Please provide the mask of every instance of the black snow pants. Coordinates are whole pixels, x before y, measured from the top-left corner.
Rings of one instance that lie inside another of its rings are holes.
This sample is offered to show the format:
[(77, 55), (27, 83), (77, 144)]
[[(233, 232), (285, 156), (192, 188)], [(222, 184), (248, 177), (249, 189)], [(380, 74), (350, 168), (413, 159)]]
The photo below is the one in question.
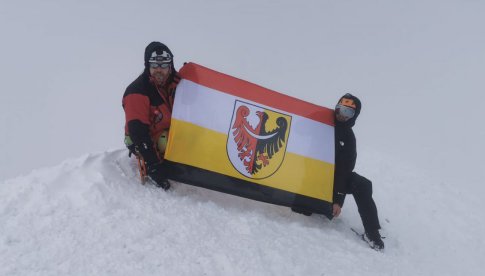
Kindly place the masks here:
[(366, 232), (371, 232), (377, 230), (381, 228), (378, 217), (377, 209), (374, 201), (372, 197), (372, 182), (364, 177), (354, 172), (353, 171), (352, 176), (349, 180), (352, 183), (348, 183), (346, 194), (352, 194), (354, 198)]

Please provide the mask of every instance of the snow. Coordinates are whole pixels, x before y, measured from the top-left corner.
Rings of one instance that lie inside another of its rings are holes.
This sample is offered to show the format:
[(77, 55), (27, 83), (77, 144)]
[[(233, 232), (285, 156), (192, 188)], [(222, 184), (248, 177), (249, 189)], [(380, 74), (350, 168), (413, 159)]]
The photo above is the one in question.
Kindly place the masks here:
[[(127, 149), (87, 155), (65, 161), (58, 166), (37, 170), (29, 175), (8, 180), (1, 185), (0, 194), (1, 210), (0, 275), (256, 275), (456, 275), (465, 272), (471, 275), (480, 275), (483, 271), (484, 242), (481, 236), (485, 230), (477, 212), (468, 212), (469, 206), (480, 206), (479, 196), (467, 195), (467, 204), (462, 204), (465, 192), (455, 198), (453, 186), (415, 176), (416, 169), (402, 166), (398, 170), (386, 166), (386, 157), (377, 155), (366, 160), (375, 169), (368, 172), (369, 176), (383, 183), (374, 189), (378, 203), (387, 247), (383, 253), (370, 250), (349, 228), (362, 229), (352, 198), (347, 199), (341, 218), (331, 221), (319, 215), (307, 217), (294, 213), (288, 208), (267, 204), (178, 183), (173, 183), (174, 189), (167, 193), (150, 185), (142, 186), (139, 182), (135, 160), (127, 158)], [(381, 176), (380, 169), (392, 170), (386, 176)], [(392, 178), (392, 172), (401, 176)]]
[[(485, 128), (481, 120), (485, 115), (483, 73), (485, 69), (484, 2), (471, 0), (385, 1), (255, 1), (147, 1), (143, 3), (116, 1), (51, 1), (3, 1), (0, 16), (1, 46), (0, 141), (0, 275), (459, 275), (484, 275), (485, 224), (483, 218)], [(359, 152), (356, 171), (372, 180), (386, 245), (385, 252), (376, 252), (368, 248), (349, 228), (363, 229), (352, 197), (347, 198), (341, 217), (332, 221), (317, 215), (307, 217), (293, 213), (288, 209), (178, 183), (167, 193), (150, 185), (140, 186), (134, 161), (129, 159), (122, 143), (124, 117), (120, 99), (125, 88), (142, 70), (143, 48), (154, 39), (164, 42), (174, 51), (177, 68), (188, 60), (317, 104), (331, 107), (342, 94), (350, 91), (361, 98), (364, 107), (355, 127)]]

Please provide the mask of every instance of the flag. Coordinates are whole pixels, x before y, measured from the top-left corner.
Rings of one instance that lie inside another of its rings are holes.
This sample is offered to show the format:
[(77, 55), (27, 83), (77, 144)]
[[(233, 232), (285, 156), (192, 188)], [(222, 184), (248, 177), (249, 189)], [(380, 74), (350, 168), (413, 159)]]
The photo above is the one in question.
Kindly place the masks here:
[(193, 63), (188, 63), (181, 68), (180, 73), (182, 79), (178, 85), (176, 92), (168, 141), (165, 158), (176, 173), (170, 176), (174, 180), (252, 199), (301, 209), (330, 216), (333, 193), (334, 161), (334, 127), (333, 110), (300, 100), (218, 72)]

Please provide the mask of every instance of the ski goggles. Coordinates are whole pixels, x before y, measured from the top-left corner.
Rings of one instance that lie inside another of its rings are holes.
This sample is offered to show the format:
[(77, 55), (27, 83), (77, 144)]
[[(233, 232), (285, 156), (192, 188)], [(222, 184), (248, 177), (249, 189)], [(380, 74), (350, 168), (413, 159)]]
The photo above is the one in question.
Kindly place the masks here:
[(355, 109), (351, 107), (339, 104), (337, 104), (335, 110), (337, 118), (338, 119), (345, 122), (354, 117), (355, 113)]
[(165, 69), (169, 67), (170, 67), (170, 63), (161, 63), (153, 62), (149, 62), (150, 69), (151, 68), (156, 68), (161, 67), (159, 68)]

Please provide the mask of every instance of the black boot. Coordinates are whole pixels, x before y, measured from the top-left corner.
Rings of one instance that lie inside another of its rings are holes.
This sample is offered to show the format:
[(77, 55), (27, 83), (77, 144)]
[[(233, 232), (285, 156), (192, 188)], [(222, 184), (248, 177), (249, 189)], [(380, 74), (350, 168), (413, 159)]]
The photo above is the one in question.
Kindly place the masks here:
[(384, 249), (384, 243), (378, 230), (373, 230), (375, 231), (370, 231), (365, 233), (364, 238), (365, 240), (371, 247), (372, 248), (378, 251)]

